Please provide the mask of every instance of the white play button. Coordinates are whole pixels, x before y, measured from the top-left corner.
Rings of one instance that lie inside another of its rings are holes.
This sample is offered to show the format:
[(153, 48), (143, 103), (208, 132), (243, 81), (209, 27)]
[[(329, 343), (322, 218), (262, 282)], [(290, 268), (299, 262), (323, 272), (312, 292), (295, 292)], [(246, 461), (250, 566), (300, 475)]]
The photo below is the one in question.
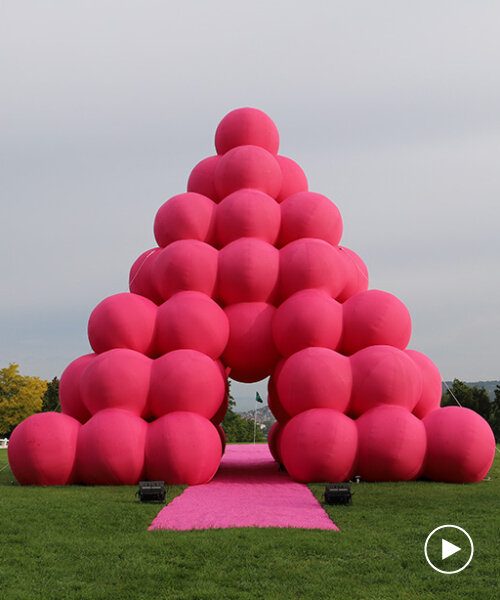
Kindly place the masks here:
[(452, 543), (449, 542), (443, 538), (442, 541), (442, 560), (444, 560), (449, 557), (458, 552), (462, 549), (461, 548)]
[[(435, 528), (427, 537), (424, 546), (424, 553), (427, 563), (437, 572), (447, 575), (455, 574), (464, 570), (470, 563), (473, 557), (474, 549), (474, 545), (470, 536), (466, 530), (456, 525), (446, 524)], [(457, 553), (457, 558), (442, 563), (447, 559)], [(460, 546), (447, 540), (443, 535), (456, 541)], [(457, 565), (463, 561), (462, 567)], [(444, 565), (450, 570), (444, 570)], [(469, 552), (466, 551), (469, 546)]]

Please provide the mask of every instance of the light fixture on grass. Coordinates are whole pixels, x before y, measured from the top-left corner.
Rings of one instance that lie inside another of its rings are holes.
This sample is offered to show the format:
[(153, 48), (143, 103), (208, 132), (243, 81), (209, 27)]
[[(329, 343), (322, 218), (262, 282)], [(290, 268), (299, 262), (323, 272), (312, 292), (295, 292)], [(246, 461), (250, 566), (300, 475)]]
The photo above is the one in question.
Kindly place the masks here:
[(140, 481), (139, 484), (139, 489), (136, 495), (138, 495), (141, 502), (157, 502), (164, 503), (166, 495), (165, 485), (163, 481)]
[(331, 505), (336, 505), (340, 504), (345, 505), (352, 505), (352, 494), (349, 483), (328, 483), (325, 487), (324, 495), (325, 503)]

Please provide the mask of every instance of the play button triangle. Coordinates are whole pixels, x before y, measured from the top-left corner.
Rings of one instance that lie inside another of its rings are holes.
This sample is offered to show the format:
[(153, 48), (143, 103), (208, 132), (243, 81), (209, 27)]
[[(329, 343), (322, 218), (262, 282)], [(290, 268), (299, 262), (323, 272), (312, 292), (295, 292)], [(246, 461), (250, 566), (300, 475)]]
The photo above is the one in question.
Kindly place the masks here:
[(462, 549), (461, 548), (451, 543), (444, 539), (442, 539), (442, 560), (443, 560), (456, 553), (460, 551)]

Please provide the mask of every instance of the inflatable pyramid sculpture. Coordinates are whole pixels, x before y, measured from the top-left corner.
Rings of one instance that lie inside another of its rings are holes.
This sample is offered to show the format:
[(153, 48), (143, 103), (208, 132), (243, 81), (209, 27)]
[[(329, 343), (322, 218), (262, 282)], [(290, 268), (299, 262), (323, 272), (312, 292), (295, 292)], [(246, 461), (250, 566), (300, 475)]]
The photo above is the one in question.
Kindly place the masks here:
[(410, 480), (423, 475), (434, 480), (464, 482), (482, 480), (493, 460), (494, 438), (489, 426), (478, 414), (461, 407), (440, 408), (441, 378), (435, 365), (425, 355), (407, 348), (411, 331), (410, 315), (402, 302), (388, 292), (368, 289), (368, 274), (364, 263), (353, 251), (339, 245), (343, 228), (341, 216), (333, 201), (309, 190), (303, 170), (291, 159), (278, 155), (279, 133), (271, 119), (259, 110), (247, 108), (231, 111), (219, 124), (215, 137), (216, 155), (203, 159), (190, 173), (186, 191), (169, 199), (158, 211), (153, 225), (158, 246), (143, 253), (131, 267), (129, 292), (108, 297), (96, 307), (89, 318), (88, 335), (93, 352), (72, 362), (62, 374), (60, 389), (61, 413), (39, 413), (22, 422), (11, 435), (9, 460), (16, 479), (23, 484), (136, 484), (140, 479), (162, 480), (170, 484), (196, 484), (209, 481), (218, 469), (224, 446), (224, 434), (220, 425), (227, 409), (227, 375), (241, 382), (255, 382), (269, 376), (269, 405), (277, 419), (269, 438), (272, 453), (298, 481), (342, 481), (357, 473), (367, 480)]

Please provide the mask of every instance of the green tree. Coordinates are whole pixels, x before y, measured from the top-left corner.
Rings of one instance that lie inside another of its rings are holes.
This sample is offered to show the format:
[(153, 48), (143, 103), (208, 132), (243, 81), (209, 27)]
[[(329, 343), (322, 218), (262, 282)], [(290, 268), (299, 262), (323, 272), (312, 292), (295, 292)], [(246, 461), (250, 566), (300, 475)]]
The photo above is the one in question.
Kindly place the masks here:
[(494, 392), (494, 399), (492, 405), (492, 413), (490, 419), (490, 424), (493, 430), (496, 440), (500, 442), (500, 385), (496, 385)]
[[(229, 443), (246, 442), (253, 443), (254, 435), (254, 425), (253, 421), (248, 420), (233, 411), (236, 404), (233, 397), (229, 393), (229, 405), (224, 419), (221, 424), (226, 436), (226, 441)], [(256, 442), (265, 442), (266, 438), (259, 429), (256, 433)]]
[(47, 382), (37, 377), (23, 376), (19, 373), (19, 365), (12, 363), (7, 367), (0, 370), (0, 435), (10, 435), (14, 428), (23, 420), (29, 416), (42, 410), (42, 399), (47, 388)]
[(43, 396), (42, 401), (42, 412), (54, 411), (55, 412), (61, 412), (61, 409), (59, 399), (59, 380), (56, 376), (47, 384), (47, 388)]
[(495, 389), (495, 397), (492, 401), (484, 387), (469, 386), (456, 378), (450, 388), (454, 396), (452, 396), (448, 390), (443, 395), (441, 405), (444, 406), (456, 405), (455, 397), (462, 406), (471, 409), (481, 415), (489, 424), (493, 431), (496, 441), (500, 440), (500, 387), (498, 384)]
[(452, 396), (448, 390), (443, 394), (441, 406), (457, 405), (455, 398), (463, 406), (473, 410), (482, 416), (488, 423), (492, 414), (493, 405), (484, 387), (472, 387), (455, 378), (451, 386)]

